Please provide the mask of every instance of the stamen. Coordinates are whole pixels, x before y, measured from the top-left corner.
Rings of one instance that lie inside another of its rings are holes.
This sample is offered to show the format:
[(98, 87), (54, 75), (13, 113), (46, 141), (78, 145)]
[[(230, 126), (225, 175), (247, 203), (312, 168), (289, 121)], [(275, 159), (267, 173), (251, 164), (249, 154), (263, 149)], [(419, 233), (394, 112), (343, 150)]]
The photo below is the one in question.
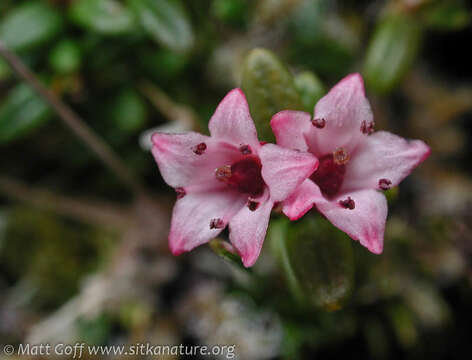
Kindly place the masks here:
[(249, 200), (247, 205), (249, 209), (249, 210), (254, 211), (259, 207), (259, 202), (253, 201), (254, 200)]
[(347, 152), (344, 148), (337, 148), (333, 153), (333, 159), (335, 164), (340, 165), (344, 165), (348, 162), (350, 158), (348, 153)]
[(252, 151), (249, 145), (241, 145), (239, 149), (242, 154), (244, 155), (248, 155), (252, 153)]
[(323, 118), (315, 118), (311, 120), (313, 126), (319, 129), (321, 129), (325, 127), (326, 123), (325, 119)]
[(221, 229), (225, 227), (223, 220), (219, 218), (216, 218), (211, 220), (209, 225), (210, 229)]
[(200, 143), (194, 147), (193, 152), (198, 155), (202, 155), (205, 151), (207, 149), (207, 145), (204, 143)]
[(339, 203), (342, 207), (346, 209), (353, 210), (355, 208), (355, 204), (354, 200), (350, 197), (348, 195), (347, 199), (343, 200), (340, 200)]
[(368, 135), (374, 132), (375, 131), (374, 127), (376, 122), (372, 121), (368, 123), (367, 122), (366, 120), (363, 120), (361, 124), (361, 125), (360, 129), (363, 134), (367, 134)]
[(228, 182), (232, 175), (231, 166), (229, 165), (225, 165), (216, 169), (215, 174), (216, 179), (223, 182)]
[(390, 189), (392, 183), (389, 179), (383, 178), (379, 180), (378, 184), (380, 189), (385, 191)]
[(182, 187), (178, 187), (174, 189), (176, 190), (175, 191), (177, 195), (177, 199), (179, 199), (183, 198), (186, 194), (186, 192), (184, 188)]

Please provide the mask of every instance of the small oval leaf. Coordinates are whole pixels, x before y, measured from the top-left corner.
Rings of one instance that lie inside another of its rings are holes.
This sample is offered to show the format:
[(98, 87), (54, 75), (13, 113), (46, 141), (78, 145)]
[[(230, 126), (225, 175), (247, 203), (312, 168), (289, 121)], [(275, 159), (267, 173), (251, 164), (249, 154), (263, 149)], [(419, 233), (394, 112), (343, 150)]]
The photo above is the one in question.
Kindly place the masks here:
[(78, 70), (80, 66), (81, 60), (81, 51), (77, 43), (71, 40), (62, 40), (53, 48), (49, 55), (49, 62), (51, 66), (56, 72), (61, 73), (70, 73)]
[(114, 0), (79, 0), (73, 2), (69, 11), (71, 18), (74, 22), (90, 30), (101, 34), (110, 35), (127, 33), (133, 30), (135, 26), (135, 20), (133, 14), (124, 6), (121, 3)]
[(185, 9), (180, 1), (176, 0), (161, 0), (157, 1), (151, 0), (129, 0), (129, 4), (135, 11), (144, 29), (160, 44), (173, 50), (183, 52), (187, 51), (193, 46), (194, 38), (192, 28)]
[(51, 113), (47, 105), (27, 85), (21, 84), (12, 90), (0, 108), (0, 144), (6, 143), (27, 135), (38, 128), (51, 118)]
[(275, 54), (268, 50), (260, 48), (251, 50), (245, 60), (243, 65), (242, 80), (242, 87), (248, 101), (252, 116), (254, 120), (261, 140), (273, 142), (274, 136), (270, 127), (270, 121), (273, 115), (282, 110), (303, 110), (303, 105), (292, 76)]
[(58, 12), (43, 2), (29, 2), (15, 8), (10, 12), (6, 16), (0, 25), (0, 39), (10, 48), (17, 51), (27, 50), (43, 44), (56, 35), (62, 29), (62, 20)]
[(403, 77), (413, 64), (416, 58), (421, 38), (421, 29), (418, 23), (407, 16), (402, 16), (398, 15), (389, 17), (379, 23), (371, 40), (368, 48), (364, 66), (364, 74), (367, 86), (374, 91), (378, 93), (386, 93), (390, 91), (401, 81)]
[(301, 299), (306, 303), (313, 306), (322, 308), (328, 311), (339, 310), (352, 292), (354, 275), (354, 258), (351, 239), (346, 235), (334, 227), (326, 220), (319, 217), (314, 218), (313, 215), (309, 215), (296, 222), (291, 222), (286, 225), (286, 231), (279, 246), (283, 248), (282, 254), (285, 253), (283, 260), (285, 262), (284, 269), (289, 271), (287, 278), (296, 298)]
[(147, 108), (144, 100), (134, 89), (125, 89), (120, 92), (113, 101), (110, 113), (110, 116), (114, 125), (120, 130), (126, 133), (132, 133), (142, 128), (146, 121), (147, 117)]

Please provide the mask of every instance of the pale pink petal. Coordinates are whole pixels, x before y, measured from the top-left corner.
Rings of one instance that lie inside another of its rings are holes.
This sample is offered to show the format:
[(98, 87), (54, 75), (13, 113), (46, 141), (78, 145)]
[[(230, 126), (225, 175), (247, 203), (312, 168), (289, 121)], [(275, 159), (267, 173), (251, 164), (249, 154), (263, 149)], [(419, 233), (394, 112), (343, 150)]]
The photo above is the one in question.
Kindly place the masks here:
[(297, 187), (315, 171), (318, 165), (318, 159), (310, 153), (287, 149), (273, 144), (266, 144), (259, 150), (259, 154), (262, 165), (262, 176), (269, 189), (271, 199), (275, 201), (282, 201), (295, 191)]
[(260, 147), (257, 136), (257, 132), (253, 121), (250, 115), (249, 108), (244, 93), (239, 89), (232, 89), (220, 103), (209, 122), (209, 129), (212, 137), (219, 140), (228, 142), (237, 146), (242, 145), (250, 145), (254, 151)]
[[(236, 192), (232, 191), (225, 192), (191, 193), (178, 200), (174, 206), (169, 237), (169, 245), (173, 254), (177, 255), (190, 250), (206, 242), (215, 237), (220, 233), (230, 220), (242, 207), (246, 207), (247, 198)], [(213, 219), (221, 219), (223, 227), (211, 229), (210, 224)]]
[(307, 137), (308, 144), (311, 152), (320, 157), (333, 151), (341, 147), (350, 153), (354, 151), (358, 144), (362, 142), (366, 136), (361, 130), (362, 123), (370, 124), (373, 120), (372, 112), (368, 101), (365, 95), (362, 77), (358, 74), (351, 74), (343, 79), (336, 85), (316, 104), (314, 119), (325, 119), (325, 126), (320, 129), (313, 127)]
[[(385, 226), (388, 209), (385, 196), (381, 193), (375, 190), (362, 190), (343, 194), (330, 201), (320, 202), (316, 204), (318, 209), (332, 224), (348, 234), (353, 240), (357, 240), (372, 252), (376, 254), (382, 253)], [(355, 209), (346, 209), (339, 204), (339, 201), (348, 199), (349, 196), (355, 203)]]
[(304, 134), (308, 132), (313, 125), (311, 123), (311, 115), (305, 112), (286, 110), (278, 113), (273, 116), (270, 123), (278, 145), (291, 149), (297, 149), (301, 151), (307, 151), (308, 149)]
[(311, 180), (307, 179), (283, 202), (283, 206), (282, 210), (285, 215), (291, 220), (297, 220), (307, 213), (313, 206), (317, 202), (324, 201), (324, 198), (318, 186)]
[(430, 148), (421, 140), (408, 141), (403, 138), (387, 132), (380, 131), (372, 134), (366, 140), (359, 148), (347, 166), (342, 191), (349, 191), (359, 189), (380, 189), (379, 182), (384, 182), (385, 185), (396, 186), (418, 166), (422, 162), (430, 155)]
[(271, 211), (273, 207), (273, 201), (269, 199), (268, 192), (261, 197), (259, 205), (255, 211), (251, 211), (247, 206), (243, 207), (230, 221), (229, 226), (230, 232), (229, 237), (231, 242), (238, 252), (242, 260), (245, 267), (250, 267), (255, 263), (260, 253), (266, 235)]
[[(184, 134), (175, 134), (157, 133), (153, 134), (152, 139), (153, 144), (152, 153), (157, 163), (162, 176), (168, 185), (175, 187), (185, 187), (196, 183), (217, 185), (214, 174), (215, 169), (226, 164), (231, 164), (233, 160), (240, 156), (238, 149), (227, 144), (217, 142), (209, 137), (193, 132), (189, 132)], [(196, 147), (200, 144), (205, 144), (206, 149), (199, 154), (196, 153)]]

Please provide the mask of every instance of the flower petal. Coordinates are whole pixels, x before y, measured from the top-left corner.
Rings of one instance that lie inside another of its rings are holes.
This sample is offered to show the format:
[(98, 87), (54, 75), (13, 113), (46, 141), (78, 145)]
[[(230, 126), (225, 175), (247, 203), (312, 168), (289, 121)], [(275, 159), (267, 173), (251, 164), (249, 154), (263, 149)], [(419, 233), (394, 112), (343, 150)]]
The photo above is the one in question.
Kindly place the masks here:
[[(386, 219), (388, 211), (386, 198), (383, 194), (375, 190), (361, 190), (341, 195), (331, 201), (325, 201), (316, 204), (318, 209), (332, 224), (348, 234), (353, 240), (357, 240), (375, 254), (380, 254), (383, 250), (383, 242)], [(355, 203), (355, 208), (351, 210), (341, 206), (338, 202), (348, 198), (349, 196)]]
[(271, 120), (271, 126), (276, 138), (277, 144), (284, 147), (292, 149), (297, 149), (301, 151), (307, 151), (308, 149), (304, 134), (308, 132), (311, 128), (311, 115), (305, 112), (297, 111), (285, 110), (274, 115)]
[(317, 202), (324, 201), (324, 198), (318, 186), (314, 182), (307, 178), (283, 203), (282, 212), (291, 220), (297, 220), (307, 213), (313, 206)]
[[(232, 191), (226, 191), (224, 192), (206, 192), (186, 194), (183, 198), (179, 199), (174, 206), (169, 237), (169, 245), (171, 250), (174, 255), (178, 255), (184, 252), (189, 251), (215, 237), (220, 233), (230, 220), (242, 207), (246, 207), (246, 198), (240, 194)], [(223, 226), (220, 228), (210, 229), (210, 222), (214, 219), (221, 219)]]
[(422, 162), (430, 155), (430, 148), (423, 142), (419, 140), (409, 141), (388, 132), (380, 131), (369, 136), (357, 151), (347, 166), (342, 191), (349, 191), (359, 189), (379, 189), (379, 181), (382, 179), (386, 180), (389, 186), (396, 186), (418, 166)]
[(261, 198), (262, 198), (258, 207), (255, 211), (251, 211), (247, 206), (243, 207), (230, 221), (229, 226), (230, 231), (229, 238), (234, 247), (236, 248), (241, 257), (245, 267), (250, 267), (255, 263), (260, 253), (264, 241), (268, 226), (271, 211), (274, 204), (270, 198), (267, 191)]
[(332, 152), (338, 148), (342, 147), (350, 153), (354, 151), (358, 144), (361, 143), (366, 136), (361, 130), (363, 120), (368, 124), (372, 122), (373, 118), (372, 112), (368, 101), (365, 96), (363, 80), (360, 74), (351, 74), (344, 78), (330, 90), (328, 94), (318, 101), (315, 107), (315, 119), (325, 119), (325, 125), (323, 129), (312, 128), (307, 138), (309, 145), (310, 151), (319, 157)]
[(255, 150), (260, 147), (257, 136), (257, 132), (253, 121), (250, 115), (249, 108), (244, 93), (239, 89), (232, 89), (220, 103), (209, 122), (209, 129), (211, 134), (215, 139), (228, 142), (237, 146), (242, 145), (249, 145)]
[[(214, 170), (220, 166), (227, 164), (231, 164), (232, 160), (241, 155), (236, 147), (228, 146), (227, 144), (216, 142), (209, 137), (193, 132), (181, 134), (175, 134), (157, 133), (153, 134), (152, 139), (153, 144), (152, 153), (158, 165), (162, 176), (168, 185), (175, 187), (186, 187), (192, 184), (203, 183), (218, 186), (214, 174)], [(196, 146), (203, 143), (205, 144), (206, 148), (200, 155), (195, 152)]]
[(317, 158), (310, 153), (306, 152), (302, 152), (285, 148), (272, 144), (266, 144), (259, 150), (259, 154), (262, 165), (262, 176), (269, 189), (271, 199), (275, 201), (282, 201), (286, 198), (306, 179), (315, 171), (319, 163)]

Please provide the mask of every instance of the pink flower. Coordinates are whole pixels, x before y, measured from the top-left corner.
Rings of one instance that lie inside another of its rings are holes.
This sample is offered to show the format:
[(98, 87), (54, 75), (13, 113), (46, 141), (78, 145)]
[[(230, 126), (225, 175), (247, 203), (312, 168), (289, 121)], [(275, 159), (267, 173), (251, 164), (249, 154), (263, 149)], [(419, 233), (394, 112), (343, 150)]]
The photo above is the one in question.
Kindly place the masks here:
[(293, 111), (282, 111), (272, 118), (271, 125), (279, 145), (312, 153), (319, 159), (320, 163), (317, 171), (298, 188), (283, 204), (283, 211), (292, 221), (300, 218), (314, 206), (334, 225), (374, 253), (381, 253), (383, 249), (383, 241), (387, 210), (386, 197), (380, 192), (399, 184), (411, 171), (429, 156), (430, 148), (420, 140), (410, 141), (384, 131), (375, 132), (372, 111), (365, 95), (362, 77), (358, 74), (351, 74), (338, 83), (330, 92), (317, 103), (313, 120), (308, 113)]
[(221, 101), (209, 123), (210, 137), (194, 132), (180, 134), (155, 133), (152, 138), (153, 145), (152, 152), (165, 181), (176, 190), (178, 199), (173, 211), (169, 239), (170, 249), (175, 255), (191, 250), (215, 237), (228, 225), (230, 230), (229, 239), (240, 255), (245, 266), (252, 266), (259, 256), (274, 203), (283, 201), (306, 179), (311, 175), (318, 165), (317, 159), (311, 154), (283, 148), (273, 144), (261, 145), (258, 140), (255, 126), (249, 112), (248, 104), (241, 90), (235, 88)]

